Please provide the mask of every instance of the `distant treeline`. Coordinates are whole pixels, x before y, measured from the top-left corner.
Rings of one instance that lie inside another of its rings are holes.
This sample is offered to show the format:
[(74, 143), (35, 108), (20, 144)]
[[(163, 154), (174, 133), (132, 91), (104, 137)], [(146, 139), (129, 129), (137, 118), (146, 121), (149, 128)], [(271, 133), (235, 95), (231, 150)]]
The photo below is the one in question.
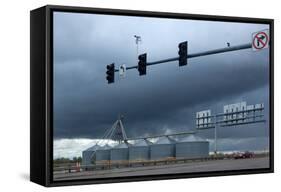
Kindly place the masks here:
[(82, 160), (82, 157), (73, 157), (72, 159), (68, 158), (67, 158), (61, 157), (63, 158), (57, 158), (53, 160), (53, 163), (58, 164), (73, 163), (80, 162), (81, 164)]

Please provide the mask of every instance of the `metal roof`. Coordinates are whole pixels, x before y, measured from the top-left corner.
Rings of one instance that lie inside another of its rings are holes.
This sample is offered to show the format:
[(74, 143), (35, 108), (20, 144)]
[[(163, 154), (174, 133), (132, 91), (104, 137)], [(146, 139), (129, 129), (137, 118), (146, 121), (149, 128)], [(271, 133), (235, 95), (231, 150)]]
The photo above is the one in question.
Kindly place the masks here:
[(190, 135), (186, 137), (184, 137), (178, 140), (178, 142), (199, 142), (206, 141), (202, 138), (197, 136)]
[(88, 148), (89, 149), (84, 150), (87, 151), (95, 151), (101, 147), (102, 146), (100, 146), (96, 144), (96, 145), (93, 146)]
[(161, 137), (154, 143), (157, 144), (171, 144), (175, 143), (175, 140), (172, 139), (168, 137)]
[(105, 150), (113, 148), (111, 147), (107, 144), (103, 146), (101, 146), (97, 149), (95, 150)]
[(126, 148), (128, 148), (129, 144), (127, 143), (121, 143), (117, 145), (113, 148), (115, 149)]
[(152, 144), (152, 143), (146, 140), (142, 139), (139, 140), (137, 140), (133, 145), (132, 143), (131, 147), (137, 147), (140, 146), (138, 147), (144, 146), (148, 146)]

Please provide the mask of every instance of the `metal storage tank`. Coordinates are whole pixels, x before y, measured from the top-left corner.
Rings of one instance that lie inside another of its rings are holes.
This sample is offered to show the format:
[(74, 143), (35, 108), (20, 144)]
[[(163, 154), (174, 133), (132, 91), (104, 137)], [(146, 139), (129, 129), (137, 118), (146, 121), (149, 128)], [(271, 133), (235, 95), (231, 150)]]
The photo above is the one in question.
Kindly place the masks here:
[(135, 143), (130, 146), (129, 147), (129, 160), (132, 161), (136, 161), (149, 160), (150, 158), (150, 149), (149, 147), (151, 144), (152, 143), (144, 139), (139, 139), (141, 140), (137, 140), (136, 143)]
[(110, 157), (110, 151), (111, 147), (107, 144), (104, 146), (102, 146), (98, 148), (95, 152), (93, 156), (93, 161), (94, 159), (95, 164), (104, 164), (109, 163)]
[(92, 160), (93, 155), (96, 150), (100, 147), (99, 145), (95, 145), (91, 147), (82, 152), (82, 165), (91, 165), (93, 161)]
[(172, 139), (168, 137), (160, 137), (155, 143), (150, 146), (150, 159), (153, 160), (157, 160), (173, 158), (175, 157), (175, 141)]
[(110, 152), (110, 159), (112, 163), (124, 163), (128, 161), (129, 155), (128, 145), (130, 144), (127, 143), (121, 143), (111, 149)]
[(209, 156), (209, 143), (208, 141), (198, 140), (191, 140), (187, 138), (183, 138), (176, 143), (176, 158), (179, 159), (188, 159), (201, 158), (205, 158)]

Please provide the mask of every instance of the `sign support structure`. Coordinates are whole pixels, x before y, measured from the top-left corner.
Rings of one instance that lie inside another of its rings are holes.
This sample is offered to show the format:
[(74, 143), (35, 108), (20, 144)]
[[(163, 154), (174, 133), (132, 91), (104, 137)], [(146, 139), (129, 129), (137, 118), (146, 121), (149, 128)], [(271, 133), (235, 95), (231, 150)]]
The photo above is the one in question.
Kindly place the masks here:
[[(217, 155), (217, 125), (215, 122), (214, 127), (214, 136), (215, 134), (214, 139), (215, 139), (214, 142), (214, 153), (216, 157)], [(214, 116), (215, 121), (216, 123), (216, 116)]]
[[(207, 110), (201, 111), (196, 113), (196, 126), (197, 130), (214, 129), (214, 155), (217, 156), (218, 148), (217, 150), (218, 144), (218, 127), (227, 127), (239, 125), (258, 123), (267, 122), (265, 121), (263, 112), (264, 110), (264, 105), (263, 103), (259, 104), (251, 105), (246, 106), (246, 102), (239, 102), (241, 103), (232, 104), (224, 106), (224, 113), (217, 114), (213, 115), (211, 115), (211, 110)], [(213, 123), (212, 121), (213, 118)]]

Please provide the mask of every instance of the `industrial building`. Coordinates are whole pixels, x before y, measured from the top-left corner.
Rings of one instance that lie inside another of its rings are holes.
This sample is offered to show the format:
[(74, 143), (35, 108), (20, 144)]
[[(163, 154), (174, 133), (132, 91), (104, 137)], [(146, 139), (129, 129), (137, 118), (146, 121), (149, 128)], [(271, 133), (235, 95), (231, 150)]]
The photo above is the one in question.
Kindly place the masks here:
[(152, 160), (167, 159), (174, 158), (175, 156), (175, 140), (172, 139), (168, 137), (160, 137), (154, 144), (150, 146), (150, 159)]
[(110, 151), (111, 147), (110, 146), (106, 144), (107, 145), (105, 145), (101, 147), (97, 148), (92, 158), (93, 158), (93, 162), (96, 164), (108, 164), (110, 160)]
[(129, 147), (129, 161), (136, 161), (149, 160), (150, 158), (150, 146), (152, 143), (144, 139), (139, 139), (141, 140), (138, 140), (133, 144)]
[[(205, 158), (209, 156), (209, 142), (193, 136), (185, 137), (176, 141), (170, 137), (174, 135), (164, 135), (152, 137), (137, 138), (133, 139), (128, 139), (125, 132), (121, 119), (120, 117), (113, 125), (103, 138), (107, 140), (111, 140), (120, 143), (115, 146), (103, 145), (105, 146), (95, 145), (82, 152), (82, 163), (84, 166), (91, 165), (102, 165), (120, 163), (131, 163), (143, 161), (151, 161), (180, 159), (184, 159)], [(150, 142), (151, 138), (158, 139), (154, 142)], [(183, 134), (177, 132), (176, 136), (182, 136)]]
[(130, 144), (126, 143), (127, 142), (123, 142), (114, 147), (110, 149), (110, 157), (111, 163), (124, 163), (128, 161), (129, 157), (129, 149), (128, 149)]
[(82, 165), (91, 165), (93, 163), (92, 158), (92, 157), (95, 152), (100, 146), (96, 145), (95, 145), (91, 147), (82, 152)]
[(192, 141), (189, 139), (184, 138), (176, 141), (168, 137), (160, 137), (154, 144), (148, 141), (143, 139), (139, 140), (132, 144), (125, 142), (120, 143), (114, 147), (110, 147), (109, 145), (101, 146), (96, 145), (82, 152), (82, 161), (83, 165), (89, 165), (94, 164), (98, 165), (100, 164), (119, 163), (123, 163), (140, 161), (157, 160), (180, 159), (184, 159), (205, 158), (209, 156), (209, 142), (200, 140)]

